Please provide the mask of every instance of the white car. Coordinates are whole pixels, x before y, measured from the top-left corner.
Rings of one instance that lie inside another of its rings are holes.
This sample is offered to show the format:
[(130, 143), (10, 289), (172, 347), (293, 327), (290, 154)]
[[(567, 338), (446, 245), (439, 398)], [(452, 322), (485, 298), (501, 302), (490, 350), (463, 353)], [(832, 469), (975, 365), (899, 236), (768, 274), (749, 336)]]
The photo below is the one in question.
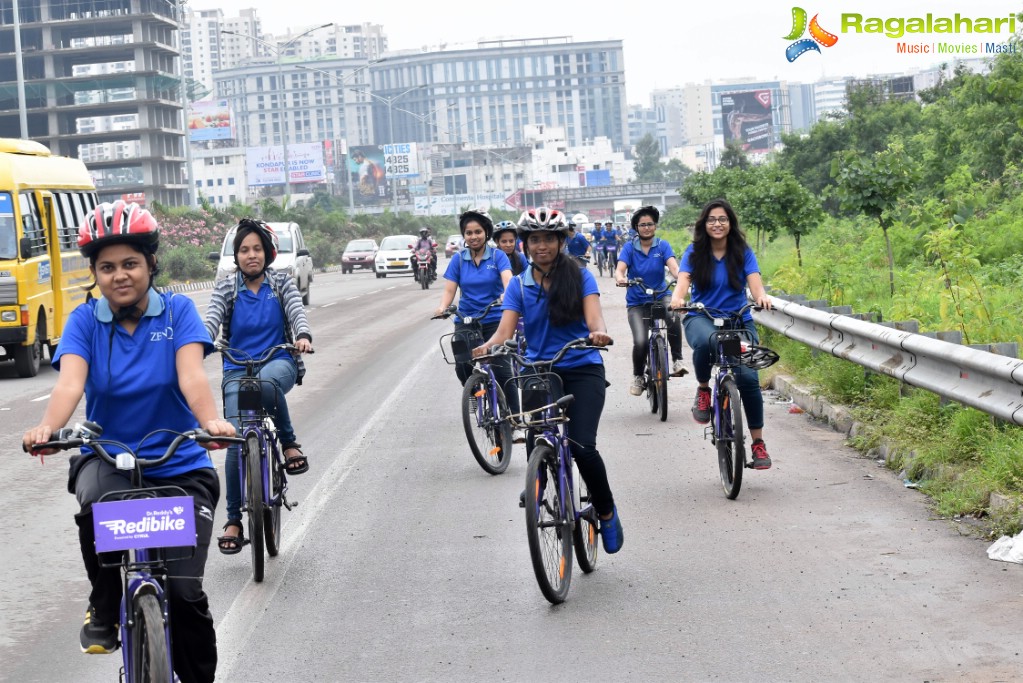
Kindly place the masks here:
[[(297, 287), (301, 293), (304, 305), (309, 305), (311, 285), (314, 267), (310, 253), (305, 244), (300, 227), (295, 222), (275, 222), (266, 224), (277, 234), (279, 245), (278, 254), (271, 265), (276, 270), (286, 272), (294, 278)], [(236, 229), (232, 227), (225, 236), (220, 253), (213, 252), (209, 255), (210, 259), (218, 262), (216, 277), (217, 281), (233, 275), (236, 270), (233, 252), (233, 245)]]
[(377, 278), (382, 278), (389, 274), (395, 273), (402, 274), (412, 274), (411, 254), (413, 245), (418, 241), (417, 237), (410, 235), (393, 235), (384, 238), (380, 243), (378, 251), (375, 258), (374, 269)]

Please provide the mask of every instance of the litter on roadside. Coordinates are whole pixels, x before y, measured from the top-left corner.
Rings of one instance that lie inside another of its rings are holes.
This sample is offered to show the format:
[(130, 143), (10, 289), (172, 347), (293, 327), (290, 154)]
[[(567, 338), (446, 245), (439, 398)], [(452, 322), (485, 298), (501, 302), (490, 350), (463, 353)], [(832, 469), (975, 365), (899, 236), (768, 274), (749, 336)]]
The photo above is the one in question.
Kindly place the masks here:
[(1021, 532), (1014, 537), (1003, 536), (994, 542), (987, 550), (989, 559), (1008, 562), (1023, 564), (1023, 532)]

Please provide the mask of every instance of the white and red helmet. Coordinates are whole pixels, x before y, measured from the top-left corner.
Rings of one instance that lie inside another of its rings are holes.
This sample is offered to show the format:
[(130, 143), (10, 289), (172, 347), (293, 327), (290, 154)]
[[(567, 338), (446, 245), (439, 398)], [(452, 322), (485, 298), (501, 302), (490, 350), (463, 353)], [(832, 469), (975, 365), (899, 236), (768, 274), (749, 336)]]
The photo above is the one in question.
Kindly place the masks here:
[(564, 215), (560, 210), (543, 207), (538, 207), (523, 212), (518, 222), (518, 231), (520, 238), (525, 239), (530, 232), (554, 232), (565, 236), (568, 231), (568, 225)]
[(81, 254), (87, 258), (91, 258), (102, 248), (111, 244), (126, 243), (136, 244), (148, 253), (155, 254), (158, 248), (159, 238), (159, 228), (155, 219), (150, 212), (135, 204), (118, 200), (111, 203), (100, 203), (87, 216), (79, 228), (78, 243)]

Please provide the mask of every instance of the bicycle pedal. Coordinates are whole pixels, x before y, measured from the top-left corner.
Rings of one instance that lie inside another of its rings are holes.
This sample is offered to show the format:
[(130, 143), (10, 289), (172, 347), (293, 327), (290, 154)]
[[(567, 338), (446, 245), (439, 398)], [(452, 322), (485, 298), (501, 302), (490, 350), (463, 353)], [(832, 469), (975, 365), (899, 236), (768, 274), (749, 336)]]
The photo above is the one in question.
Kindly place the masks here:
[(716, 445), (716, 440), (713, 426), (708, 426), (704, 428), (704, 440), (711, 439), (712, 445)]

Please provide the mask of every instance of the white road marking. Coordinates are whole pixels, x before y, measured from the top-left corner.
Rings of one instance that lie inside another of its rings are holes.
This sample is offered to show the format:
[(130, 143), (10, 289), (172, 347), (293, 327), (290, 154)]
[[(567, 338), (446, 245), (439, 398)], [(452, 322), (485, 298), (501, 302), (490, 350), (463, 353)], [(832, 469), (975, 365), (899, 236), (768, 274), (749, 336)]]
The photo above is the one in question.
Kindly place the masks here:
[(31, 400), (31, 402), (37, 402), (46, 400), (50, 398), (50, 394), (48, 394)]
[(256, 584), (250, 577), (228, 609), (222, 621), (216, 627), (220, 658), (218, 666), (225, 680), (233, 679), (235, 660), (245, 647), (256, 641), (253, 635), (260, 620), (285, 582), (287, 574), (312, 525), (354, 469), (355, 462), (368, 450), (364, 442), (369, 434), (379, 431), (378, 423), (391, 412), (392, 406), (407, 386), (414, 385), (414, 377), (428, 361), (434, 363), (438, 347), (431, 345), (431, 351), (424, 353), (406, 376), (407, 380), (396, 385), (358, 432), (354, 434), (310, 492), (305, 497), (299, 510), (292, 512), (282, 531), (284, 545), (261, 584)]
[(321, 305), (320, 308), (325, 308), (334, 305), (339, 302), (334, 301), (336, 302), (331, 302), (327, 304)]
[(351, 301), (360, 298), (361, 294), (360, 296), (356, 296), (345, 299), (347, 301)]

